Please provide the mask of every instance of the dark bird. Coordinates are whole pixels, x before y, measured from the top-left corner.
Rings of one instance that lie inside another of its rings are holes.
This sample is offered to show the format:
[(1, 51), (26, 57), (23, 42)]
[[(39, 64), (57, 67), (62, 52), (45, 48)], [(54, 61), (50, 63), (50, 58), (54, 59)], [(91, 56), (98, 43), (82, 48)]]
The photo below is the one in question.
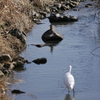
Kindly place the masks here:
[(42, 37), (42, 39), (45, 43), (56, 42), (63, 40), (63, 36), (59, 33), (54, 30), (52, 25), (50, 25), (50, 29), (45, 32), (42, 36), (41, 39)]

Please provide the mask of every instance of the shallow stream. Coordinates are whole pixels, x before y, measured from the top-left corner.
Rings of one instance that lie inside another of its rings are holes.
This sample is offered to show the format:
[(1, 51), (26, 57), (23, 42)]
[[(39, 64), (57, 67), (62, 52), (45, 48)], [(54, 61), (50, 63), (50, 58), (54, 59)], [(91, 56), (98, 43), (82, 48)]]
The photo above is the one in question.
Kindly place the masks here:
[[(44, 57), (47, 59), (47, 63), (38, 65), (32, 62), (31, 64), (25, 64), (25, 70), (18, 72), (14, 73), (16, 78), (20, 80), (23, 80), (23, 82), (18, 84), (14, 84), (11, 88), (14, 89), (18, 89), (22, 90), (26, 92), (26, 94), (22, 94), (18, 95), (15, 96), (16, 100), (68, 100), (100, 100), (100, 48), (96, 48), (100, 46), (100, 36), (99, 38), (100, 30), (100, 25), (97, 12), (98, 12), (98, 8), (92, 7), (83, 7), (89, 2), (85, 2), (78, 5), (80, 6), (75, 9), (80, 9), (76, 11), (74, 10), (67, 11), (64, 13), (67, 13), (71, 15), (73, 15), (79, 18), (79, 20), (75, 22), (71, 23), (67, 23), (53, 24), (55, 30), (64, 36), (64, 38), (60, 43), (53, 47), (53, 51), (51, 53), (51, 49), (50, 46), (45, 46), (41, 48), (31, 45), (32, 44), (44, 44), (44, 43), (41, 38), (42, 34), (47, 30), (49, 29), (49, 27), (50, 23), (48, 19), (45, 19), (40, 22), (44, 24), (36, 24), (31, 31), (27, 36), (27, 48), (23, 51), (24, 52), (20, 55), (29, 61), (31, 61), (35, 59)], [(73, 65), (72, 72), (73, 76), (74, 74), (75, 80), (75, 95), (73, 98), (73, 92), (70, 92), (70, 95), (68, 95), (68, 91), (63, 82), (63, 78), (65, 71), (66, 73), (69, 69), (69, 65)]]

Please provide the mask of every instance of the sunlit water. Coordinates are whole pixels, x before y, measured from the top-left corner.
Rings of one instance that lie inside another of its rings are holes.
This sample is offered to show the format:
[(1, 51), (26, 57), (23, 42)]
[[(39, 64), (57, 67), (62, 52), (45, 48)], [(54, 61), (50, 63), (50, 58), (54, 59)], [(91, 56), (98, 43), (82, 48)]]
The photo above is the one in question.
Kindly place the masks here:
[[(31, 32), (28, 34), (27, 39), (27, 46), (26, 50), (20, 55), (29, 61), (31, 61), (35, 59), (43, 57), (47, 58), (47, 63), (38, 65), (34, 63), (29, 64), (25, 64), (25, 68), (27, 69), (21, 72), (15, 72), (15, 76), (19, 79), (25, 81), (22, 83), (13, 85), (11, 89), (18, 89), (22, 90), (26, 92), (26, 94), (23, 94), (15, 96), (16, 100), (35, 100), (37, 97), (37, 100), (100, 100), (100, 52), (100, 48), (95, 49), (94, 51), (95, 48), (100, 46), (99, 38), (98, 35), (98, 31), (100, 27), (98, 21), (97, 17), (93, 16), (97, 10), (93, 8), (85, 8), (82, 6), (78, 7), (82, 10), (78, 11), (76, 11), (64, 12), (66, 13), (74, 15), (78, 17), (80, 19), (76, 22), (67, 24), (64, 23), (59, 25), (60, 24), (54, 24), (54, 29), (64, 36), (64, 38), (58, 45), (54, 46), (53, 52), (52, 53), (49, 46), (44, 46), (46, 47), (39, 48), (29, 44), (44, 44), (44, 43), (41, 38), (42, 34), (47, 30), (48, 30), (50, 24), (48, 19), (41, 20), (43, 24), (35, 25)], [(71, 91), (70, 96), (66, 95), (69, 93), (68, 92), (63, 82), (63, 79), (64, 73), (68, 71), (69, 70), (69, 66), (67, 65), (71, 65), (73, 66), (72, 71), (73, 76), (74, 74), (75, 80), (75, 95), (73, 98), (73, 94)], [(34, 95), (29, 95), (29, 94), (33, 94)], [(94, 50), (92, 53), (90, 52)]]

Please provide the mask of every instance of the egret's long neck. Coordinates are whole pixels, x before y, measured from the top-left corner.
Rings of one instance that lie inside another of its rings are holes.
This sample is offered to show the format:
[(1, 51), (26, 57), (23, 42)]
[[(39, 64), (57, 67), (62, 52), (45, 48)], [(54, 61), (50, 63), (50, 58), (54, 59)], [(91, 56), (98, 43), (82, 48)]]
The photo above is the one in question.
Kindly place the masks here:
[(71, 74), (72, 67), (73, 66), (69, 65), (69, 71)]

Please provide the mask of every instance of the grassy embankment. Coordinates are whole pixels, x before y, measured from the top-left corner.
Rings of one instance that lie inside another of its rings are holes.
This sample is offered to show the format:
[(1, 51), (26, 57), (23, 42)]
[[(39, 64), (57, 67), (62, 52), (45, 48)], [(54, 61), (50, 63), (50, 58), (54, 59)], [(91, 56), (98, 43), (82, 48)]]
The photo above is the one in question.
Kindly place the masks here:
[(21, 30), (22, 31), (27, 32), (25, 33), (29, 32), (29, 30), (33, 27), (32, 14), (34, 7), (34, 5), (38, 7), (39, 7), (43, 8), (46, 2), (47, 3), (55, 1), (53, 0), (0, 0), (0, 55), (5, 54), (10, 54), (12, 58), (13, 57), (14, 57), (20, 53), (24, 48), (25, 44), (23, 44), (20, 40), (13, 36), (9, 34), (8, 35), (9, 30), (13, 28), (17, 28)]

